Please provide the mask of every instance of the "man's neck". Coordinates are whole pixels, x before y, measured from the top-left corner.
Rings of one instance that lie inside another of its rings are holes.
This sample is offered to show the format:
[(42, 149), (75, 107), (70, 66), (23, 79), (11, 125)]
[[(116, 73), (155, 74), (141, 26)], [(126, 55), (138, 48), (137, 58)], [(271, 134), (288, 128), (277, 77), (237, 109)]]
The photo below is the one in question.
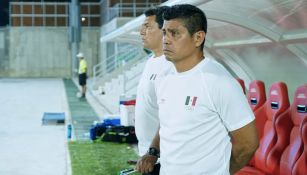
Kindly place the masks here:
[(161, 48), (153, 49), (152, 50), (152, 51), (154, 54), (155, 59), (157, 57), (159, 57), (163, 55), (162, 46)]
[(177, 72), (184, 72), (190, 70), (194, 67), (200, 62), (204, 59), (204, 57), (203, 52), (199, 52), (199, 53), (192, 55), (189, 57), (179, 61), (178, 62), (174, 62), (174, 64), (176, 68)]

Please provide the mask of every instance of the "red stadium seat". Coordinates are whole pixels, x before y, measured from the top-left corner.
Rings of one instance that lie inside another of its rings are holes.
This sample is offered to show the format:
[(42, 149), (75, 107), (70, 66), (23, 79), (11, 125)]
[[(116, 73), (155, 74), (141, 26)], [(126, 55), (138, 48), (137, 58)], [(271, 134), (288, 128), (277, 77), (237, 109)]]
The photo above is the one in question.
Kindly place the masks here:
[(255, 80), (251, 82), (249, 86), (249, 90), (247, 96), (248, 94), (248, 100), (249, 104), (254, 112), (255, 111), (258, 109), (265, 103), (266, 99), (265, 86), (263, 81), (257, 80)]
[(236, 78), (239, 83), (241, 86), (244, 93), (245, 95), (246, 93), (244, 80), (240, 79), (241, 78)]
[(255, 113), (256, 120), (260, 118), (263, 119), (263, 123), (259, 123), (260, 128), (258, 128), (259, 137), (261, 138), (259, 147), (256, 151), (254, 158), (254, 167), (248, 166), (243, 168), (237, 175), (247, 175), (264, 174), (268, 172), (268, 169), (266, 164), (267, 158), (271, 150), (277, 141), (277, 134), (274, 126), (275, 122), (280, 116), (284, 112), (289, 108), (289, 103), (288, 92), (286, 84), (282, 82), (272, 84), (270, 88), (268, 100), (266, 101), (264, 105), (259, 108)]
[(301, 132), (301, 139), (302, 137), (304, 147), (302, 148), (304, 149), (300, 157), (295, 164), (293, 169), (292, 172), (293, 175), (306, 175), (307, 173), (307, 119), (306, 117), (302, 125)]
[(291, 112), (290, 107), (287, 111), (282, 114), (276, 119), (274, 124), (277, 136), (277, 140), (276, 143), (271, 150), (268, 155), (266, 161), (267, 172), (270, 174), (277, 175), (279, 174), (280, 159), (283, 152), (290, 142), (290, 133), (293, 126), (291, 119), (290, 110)]
[[(249, 104), (253, 111), (254, 112), (260, 108), (266, 102), (266, 98), (265, 87), (264, 82), (259, 80), (255, 80), (250, 83), (248, 92), (247, 96)], [(263, 125), (265, 123), (266, 117), (263, 115), (258, 115), (255, 121), (256, 121), (256, 128), (259, 128), (257, 129), (262, 131), (260, 132), (259, 130), (258, 133), (259, 141), (262, 137)], [(250, 162), (249, 164), (252, 165), (254, 165), (254, 157)]]
[[(251, 107), (255, 114), (256, 118), (256, 125), (258, 132), (258, 136), (260, 140), (262, 138), (264, 126), (265, 122), (267, 119), (266, 115), (261, 115), (262, 112), (256, 112), (259, 108), (265, 104), (266, 100), (265, 86), (263, 82), (258, 80), (255, 80), (251, 82), (249, 86), (248, 96), (248, 100)], [(264, 109), (265, 108), (261, 109), (264, 110)], [(259, 113), (261, 114), (258, 114)]]
[(261, 106), (258, 110), (253, 113), (255, 113), (257, 130), (258, 130), (258, 135), (260, 139), (261, 139), (264, 133), (268, 133), (269, 131), (274, 129), (272, 123), (273, 119), (280, 115), (289, 108), (289, 103), (288, 92), (286, 84), (282, 82), (278, 82), (271, 85), (269, 93), (268, 99), (265, 104)]
[[(303, 150), (304, 147), (302, 138), (300, 133), (302, 128), (303, 122), (305, 122), (307, 115), (307, 108), (306, 110), (307, 102), (307, 85), (303, 85), (303, 86), (298, 87), (295, 93), (295, 95), (293, 103), (291, 106), (291, 112), (290, 110), (291, 118), (293, 123), (293, 127), (290, 134), (290, 143), (287, 147), (282, 154), (282, 156), (280, 162), (280, 175), (293, 175), (292, 171), (294, 171), (294, 166), (296, 162), (302, 154)], [(295, 171), (299, 171), (298, 167)], [(307, 174), (302, 174), (305, 175)]]

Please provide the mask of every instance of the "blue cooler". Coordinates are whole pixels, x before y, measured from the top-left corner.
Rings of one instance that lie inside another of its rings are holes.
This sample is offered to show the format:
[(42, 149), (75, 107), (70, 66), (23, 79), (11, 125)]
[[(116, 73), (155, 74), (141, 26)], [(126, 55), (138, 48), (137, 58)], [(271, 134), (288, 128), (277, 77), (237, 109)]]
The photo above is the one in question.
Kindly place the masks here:
[(118, 118), (114, 118), (110, 119), (104, 119), (103, 122), (106, 126), (116, 126), (120, 125), (120, 119)]

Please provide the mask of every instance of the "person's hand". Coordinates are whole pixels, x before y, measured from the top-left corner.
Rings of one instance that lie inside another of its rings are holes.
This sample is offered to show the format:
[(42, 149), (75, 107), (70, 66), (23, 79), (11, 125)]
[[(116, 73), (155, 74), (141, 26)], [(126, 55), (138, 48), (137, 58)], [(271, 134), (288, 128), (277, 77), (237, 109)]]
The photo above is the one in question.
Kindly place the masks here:
[(144, 173), (148, 173), (153, 171), (154, 166), (158, 159), (156, 156), (149, 155), (148, 153), (146, 154), (139, 159), (136, 165), (135, 170), (143, 174)]

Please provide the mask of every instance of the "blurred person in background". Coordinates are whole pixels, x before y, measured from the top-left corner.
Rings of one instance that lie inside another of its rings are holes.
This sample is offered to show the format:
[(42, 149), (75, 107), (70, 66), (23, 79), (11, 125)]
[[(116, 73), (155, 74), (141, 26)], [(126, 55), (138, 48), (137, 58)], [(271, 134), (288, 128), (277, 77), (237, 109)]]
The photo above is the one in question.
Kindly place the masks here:
[(80, 98), (85, 98), (86, 94), (86, 87), (87, 71), (87, 65), (86, 61), (84, 57), (84, 54), (81, 52), (80, 51), (77, 55), (76, 54), (77, 58), (79, 58), (79, 67), (78, 71), (79, 79), (79, 84), (81, 87), (81, 91)]

